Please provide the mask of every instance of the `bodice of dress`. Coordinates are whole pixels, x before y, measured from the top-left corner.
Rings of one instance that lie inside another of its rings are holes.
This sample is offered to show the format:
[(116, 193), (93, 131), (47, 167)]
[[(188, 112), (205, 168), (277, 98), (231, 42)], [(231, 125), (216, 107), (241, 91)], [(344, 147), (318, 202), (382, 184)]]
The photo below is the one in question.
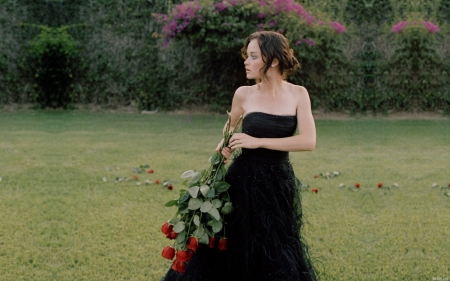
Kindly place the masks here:
[[(297, 120), (296, 116), (290, 115), (276, 115), (260, 112), (251, 112), (244, 117), (242, 125), (242, 133), (244, 133), (257, 138), (280, 138), (292, 136), (295, 132), (297, 127)], [(241, 156), (246, 157), (269, 161), (283, 161), (288, 159), (288, 152), (283, 151), (271, 150), (263, 148), (253, 149), (247, 149), (243, 148)]]

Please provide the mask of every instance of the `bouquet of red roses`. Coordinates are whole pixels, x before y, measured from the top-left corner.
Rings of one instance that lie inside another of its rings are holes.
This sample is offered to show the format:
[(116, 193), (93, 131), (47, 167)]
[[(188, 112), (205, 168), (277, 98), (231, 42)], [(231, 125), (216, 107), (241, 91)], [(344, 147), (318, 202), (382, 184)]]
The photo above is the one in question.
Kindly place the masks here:
[(162, 256), (167, 259), (171, 260), (175, 259), (172, 266), (172, 269), (179, 272), (184, 272), (188, 261), (190, 260), (201, 243), (211, 248), (217, 246), (219, 250), (227, 250), (227, 241), (225, 236), (224, 215), (231, 213), (233, 208), (229, 195), (227, 191), (230, 185), (224, 179), (226, 171), (224, 160), (221, 150), (228, 145), (229, 140), (234, 133), (239, 130), (242, 122), (242, 115), (238, 120), (233, 130), (230, 130), (230, 115), (223, 131), (223, 142), (220, 150), (210, 157), (209, 161), (210, 165), (208, 169), (204, 169), (199, 171), (191, 170), (185, 172), (180, 176), (185, 180), (181, 183), (188, 188), (180, 190), (180, 197), (165, 204), (166, 207), (176, 206), (177, 211), (173, 217), (163, 224), (161, 231), (165, 234), (168, 239), (174, 240), (173, 246), (166, 246), (162, 252)]

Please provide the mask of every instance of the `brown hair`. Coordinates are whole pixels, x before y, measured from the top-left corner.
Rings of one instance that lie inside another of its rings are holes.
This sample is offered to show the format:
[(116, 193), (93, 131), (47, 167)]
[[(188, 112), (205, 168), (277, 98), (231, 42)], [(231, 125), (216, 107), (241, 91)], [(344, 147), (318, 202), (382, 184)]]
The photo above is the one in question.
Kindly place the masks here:
[(258, 44), (261, 50), (263, 62), (266, 64), (260, 70), (262, 77), (267, 77), (267, 72), (271, 66), (274, 58), (278, 59), (279, 63), (278, 68), (284, 79), (286, 79), (288, 75), (292, 74), (298, 67), (299, 69), (300, 64), (293, 54), (293, 50), (289, 46), (288, 40), (281, 34), (276, 32), (270, 31), (259, 31), (253, 33), (247, 38), (244, 46), (241, 50), (241, 54), (244, 59), (248, 58), (247, 57), (247, 49), (250, 42), (254, 39), (258, 39)]

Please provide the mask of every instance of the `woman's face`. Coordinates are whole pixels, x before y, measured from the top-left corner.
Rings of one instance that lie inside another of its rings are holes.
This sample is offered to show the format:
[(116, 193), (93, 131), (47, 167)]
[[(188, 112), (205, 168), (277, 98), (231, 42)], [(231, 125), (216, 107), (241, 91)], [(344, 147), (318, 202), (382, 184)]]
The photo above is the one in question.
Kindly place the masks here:
[(247, 79), (260, 79), (261, 75), (260, 71), (263, 67), (265, 63), (264, 63), (259, 45), (257, 39), (252, 39), (254, 40), (251, 40), (247, 48), (247, 58), (244, 62), (245, 67), (246, 71), (246, 75)]

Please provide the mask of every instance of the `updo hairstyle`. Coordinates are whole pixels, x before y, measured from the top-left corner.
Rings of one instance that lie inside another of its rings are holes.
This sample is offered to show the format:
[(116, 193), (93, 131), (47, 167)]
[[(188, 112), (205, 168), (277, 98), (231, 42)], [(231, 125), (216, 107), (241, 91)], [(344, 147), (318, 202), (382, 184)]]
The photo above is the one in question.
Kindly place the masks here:
[(265, 64), (260, 71), (262, 77), (267, 77), (267, 72), (271, 67), (272, 63), (275, 58), (279, 60), (278, 68), (284, 79), (286, 79), (288, 75), (292, 74), (294, 71), (300, 67), (300, 64), (293, 54), (293, 50), (289, 46), (288, 40), (281, 34), (276, 32), (270, 31), (259, 31), (254, 33), (253, 33), (247, 38), (244, 46), (241, 50), (241, 54), (244, 59), (248, 58), (247, 57), (247, 49), (250, 42), (254, 39), (258, 39), (258, 44), (261, 50), (262, 55), (262, 59)]

